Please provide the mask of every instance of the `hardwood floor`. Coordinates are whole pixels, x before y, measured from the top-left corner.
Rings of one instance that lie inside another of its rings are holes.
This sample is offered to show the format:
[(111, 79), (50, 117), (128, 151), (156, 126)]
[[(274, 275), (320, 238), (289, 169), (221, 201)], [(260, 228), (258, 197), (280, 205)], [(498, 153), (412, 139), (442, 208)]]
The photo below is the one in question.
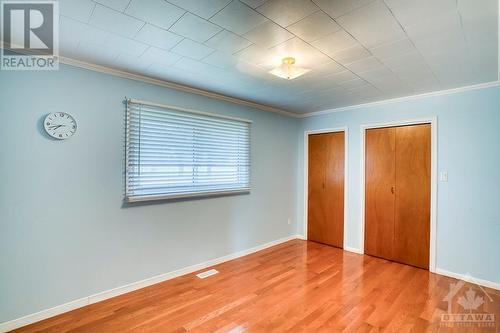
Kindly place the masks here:
[[(245, 257), (214, 266), (221, 273), (205, 279), (198, 279), (194, 273), (171, 280), (60, 315), (16, 330), (16, 332), (267, 332), (428, 332), (500, 332), (500, 291), (484, 288), (486, 294), (475, 284), (467, 284), (459, 290), (453, 299), (450, 308), (451, 313), (490, 313), (496, 316), (496, 327), (442, 327), (441, 314), (448, 314), (448, 303), (443, 300), (449, 292), (450, 283), (457, 283), (454, 279), (430, 273), (424, 270), (364, 255), (359, 255), (313, 242), (294, 240)], [(475, 309), (465, 311), (459, 302), (471, 308), (481, 303), (478, 297), (484, 302)], [(477, 294), (471, 296), (469, 289)]]

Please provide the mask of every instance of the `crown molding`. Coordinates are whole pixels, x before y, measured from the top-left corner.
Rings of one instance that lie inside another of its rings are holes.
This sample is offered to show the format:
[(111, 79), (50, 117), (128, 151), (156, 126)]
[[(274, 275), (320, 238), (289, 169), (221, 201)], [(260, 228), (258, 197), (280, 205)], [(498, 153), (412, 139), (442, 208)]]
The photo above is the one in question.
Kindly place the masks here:
[(325, 115), (333, 113), (341, 112), (353, 110), (361, 108), (371, 107), (401, 102), (415, 100), (435, 96), (439, 96), (463, 92), (487, 88), (493, 87), (500, 86), (500, 81), (495, 81), (478, 84), (443, 90), (430, 92), (421, 94), (413, 95), (390, 99), (383, 100), (361, 104), (337, 108), (301, 114), (298, 115), (298, 118), (304, 118), (316, 116)]
[(214, 99), (220, 100), (231, 103), (251, 107), (265, 111), (276, 113), (287, 116), (296, 118), (300, 115), (282, 109), (233, 97), (192, 87), (164, 80), (157, 79), (146, 76), (99, 65), (93, 64), (70, 58), (64, 57), (59, 58), (60, 63), (71, 66), (85, 69), (107, 74), (120, 77), (156, 85), (180, 91), (199, 95)]
[(414, 100), (435, 96), (445, 95), (493, 87), (500, 86), (500, 80), (455, 88), (389, 99), (324, 110), (310, 112), (301, 114), (259, 103), (249, 101), (197, 88), (192, 87), (169, 81), (157, 79), (143, 75), (128, 72), (82, 61), (66, 57), (59, 57), (60, 63), (71, 66), (129, 79), (139, 81), (164, 87), (180, 91), (199, 95), (214, 99), (236, 104), (250, 107), (295, 118), (305, 118), (358, 109)]

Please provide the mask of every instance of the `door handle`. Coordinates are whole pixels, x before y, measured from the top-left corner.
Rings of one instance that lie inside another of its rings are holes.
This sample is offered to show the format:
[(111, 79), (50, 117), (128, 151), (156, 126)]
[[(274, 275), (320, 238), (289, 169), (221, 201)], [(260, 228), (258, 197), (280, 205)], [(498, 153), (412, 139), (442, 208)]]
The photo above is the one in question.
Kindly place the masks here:
[(391, 186), (391, 193), (394, 194), (395, 192), (395, 187), (393, 186)]

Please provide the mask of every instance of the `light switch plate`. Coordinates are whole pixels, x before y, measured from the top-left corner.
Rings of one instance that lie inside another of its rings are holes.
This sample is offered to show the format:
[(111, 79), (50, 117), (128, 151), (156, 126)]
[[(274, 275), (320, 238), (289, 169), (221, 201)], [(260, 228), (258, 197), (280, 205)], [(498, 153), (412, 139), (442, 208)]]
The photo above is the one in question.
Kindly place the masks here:
[(440, 173), (440, 181), (443, 182), (448, 182), (448, 173), (447, 171), (443, 171), (441, 172)]

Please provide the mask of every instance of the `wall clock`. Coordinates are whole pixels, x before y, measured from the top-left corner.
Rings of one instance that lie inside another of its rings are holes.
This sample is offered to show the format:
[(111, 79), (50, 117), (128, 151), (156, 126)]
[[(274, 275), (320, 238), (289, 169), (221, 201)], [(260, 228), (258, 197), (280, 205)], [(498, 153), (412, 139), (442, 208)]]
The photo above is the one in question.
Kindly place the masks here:
[(44, 128), (48, 135), (54, 138), (62, 140), (70, 137), (74, 135), (77, 128), (77, 124), (75, 119), (70, 114), (63, 112), (54, 112), (56, 113), (51, 113), (46, 116), (44, 122)]

